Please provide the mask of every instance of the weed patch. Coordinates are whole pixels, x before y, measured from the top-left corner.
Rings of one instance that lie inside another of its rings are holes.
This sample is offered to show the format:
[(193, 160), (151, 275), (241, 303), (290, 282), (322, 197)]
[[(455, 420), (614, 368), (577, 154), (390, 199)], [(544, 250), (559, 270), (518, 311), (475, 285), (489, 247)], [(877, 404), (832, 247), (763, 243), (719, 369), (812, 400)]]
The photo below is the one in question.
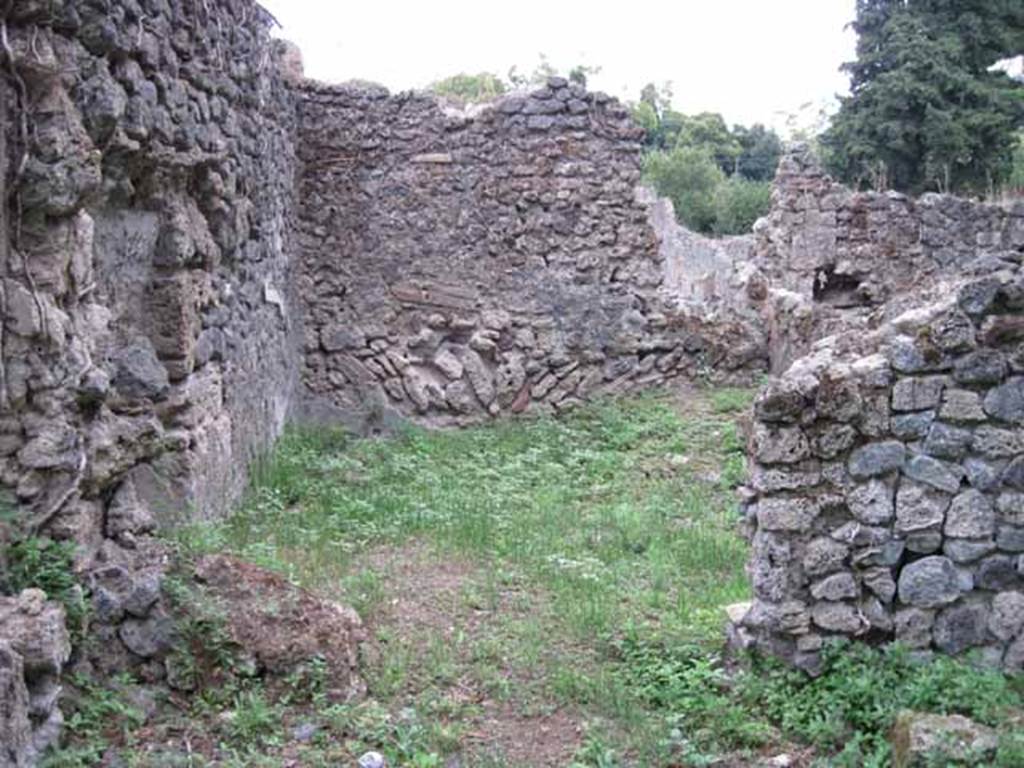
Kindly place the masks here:
[(15, 594), (27, 588), (38, 588), (45, 592), (49, 598), (58, 602), (65, 608), (66, 620), (73, 643), (78, 644), (82, 641), (89, 608), (85, 595), (74, 574), (74, 544), (70, 542), (61, 542), (39, 537), (30, 537), (15, 542), (8, 547), (5, 556), (7, 567), (6, 573), (0, 573), (0, 592)]

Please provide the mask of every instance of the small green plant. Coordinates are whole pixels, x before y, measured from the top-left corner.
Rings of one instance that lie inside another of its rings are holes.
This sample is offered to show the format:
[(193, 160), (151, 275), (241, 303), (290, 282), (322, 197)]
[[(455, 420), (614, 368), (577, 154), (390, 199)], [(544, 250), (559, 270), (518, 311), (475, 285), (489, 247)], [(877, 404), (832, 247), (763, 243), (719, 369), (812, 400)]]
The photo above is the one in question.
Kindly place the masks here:
[(42, 537), (28, 537), (10, 545), (5, 554), (7, 574), (0, 574), (0, 591), (15, 594), (27, 588), (38, 588), (45, 592), (49, 598), (59, 602), (65, 609), (69, 631), (75, 644), (82, 642), (89, 610), (89, 604), (74, 574), (74, 546), (73, 542), (55, 541)]
[[(885, 765), (890, 753), (887, 735), (901, 710), (963, 714), (982, 723), (999, 727), (1014, 710), (1024, 708), (1024, 691), (1020, 685), (998, 671), (974, 667), (968, 662), (941, 656), (926, 664), (916, 661), (907, 650), (898, 646), (876, 649), (860, 644), (835, 643), (825, 648), (822, 674), (814, 679), (769, 661), (762, 661), (739, 681), (738, 696), (747, 706), (780, 725), (785, 733), (836, 754), (837, 765)], [(1011, 739), (1005, 748), (1008, 753), (1017, 747)]]
[(619, 768), (623, 765), (615, 752), (595, 730), (589, 730), (584, 741), (576, 753), (570, 768)]
[(262, 690), (255, 688), (236, 694), (232, 709), (226, 715), (226, 729), (228, 736), (234, 744), (241, 746), (263, 746), (277, 743), (280, 738), (279, 729), (280, 715), (276, 708), (268, 703)]
[(126, 687), (132, 685), (130, 678), (122, 677), (111, 681), (114, 685), (100, 683), (82, 675), (74, 675), (70, 681), (70, 686), (64, 695), (62, 708), (66, 716), (65, 729), (72, 737), (72, 742), (66, 747), (53, 750), (46, 755), (41, 763), (41, 768), (85, 768), (99, 764), (100, 759), (111, 741), (116, 738), (122, 739), (145, 722), (144, 714), (125, 701), (124, 692)]
[(329, 669), (326, 660), (321, 656), (316, 656), (297, 666), (285, 679), (285, 692), (282, 698), (283, 703), (287, 704), (298, 703), (311, 703), (322, 707), (326, 702)]
[(1017, 766), (1024, 766), (1024, 722), (1011, 723), (1011, 728), (1001, 732), (996, 758), (996, 768), (1013, 768)]

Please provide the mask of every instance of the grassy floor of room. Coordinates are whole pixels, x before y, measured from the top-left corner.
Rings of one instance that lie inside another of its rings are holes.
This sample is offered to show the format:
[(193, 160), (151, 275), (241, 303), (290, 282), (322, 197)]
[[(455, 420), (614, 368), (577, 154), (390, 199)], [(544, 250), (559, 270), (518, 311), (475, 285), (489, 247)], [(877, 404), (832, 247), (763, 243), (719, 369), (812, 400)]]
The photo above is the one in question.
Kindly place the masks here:
[(739, 535), (734, 489), (744, 476), (743, 440), (738, 423), (752, 395), (745, 390), (720, 390), (654, 395), (594, 405), (560, 418), (524, 419), (458, 431), (412, 430), (392, 438), (356, 440), (337, 433), (289, 433), (257, 473), (248, 499), (227, 522), (181, 531), (176, 541), (184, 559), (208, 551), (230, 551), (285, 574), (296, 583), (356, 608), (368, 629), (362, 664), (369, 695), (355, 704), (325, 701), (315, 667), (273, 689), (242, 674), (183, 703), (162, 700), (144, 721), (126, 679), (105, 685), (78, 680), (68, 746), (48, 759), (50, 768), (98, 764), (125, 766), (349, 766), (368, 749), (383, 752), (391, 766), (744, 766), (785, 753), (794, 765), (888, 765), (886, 732), (899, 708), (963, 712), (1002, 731), (999, 766), (1024, 765), (1022, 681), (946, 659), (921, 665), (900, 651), (836, 650), (817, 681), (763, 662), (726, 658), (723, 646), (724, 605), (748, 598), (747, 546)]

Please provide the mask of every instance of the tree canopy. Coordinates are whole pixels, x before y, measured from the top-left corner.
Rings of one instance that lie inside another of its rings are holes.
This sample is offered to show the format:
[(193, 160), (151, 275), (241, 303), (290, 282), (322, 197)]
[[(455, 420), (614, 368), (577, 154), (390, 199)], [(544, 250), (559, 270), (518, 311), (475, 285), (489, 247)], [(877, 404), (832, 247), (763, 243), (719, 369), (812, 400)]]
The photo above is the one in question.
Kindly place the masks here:
[(755, 220), (767, 212), (770, 201), (770, 186), (782, 149), (782, 142), (774, 131), (762, 125), (729, 127), (721, 114), (706, 112), (688, 116), (673, 109), (671, 88), (649, 84), (641, 91), (640, 100), (632, 106), (634, 118), (645, 130), (644, 180), (660, 194), (672, 200), (679, 221), (694, 231), (717, 235), (749, 233)]
[(645, 143), (649, 150), (671, 150), (677, 147), (698, 149), (711, 157), (725, 175), (736, 175), (752, 181), (770, 181), (773, 177), (782, 149), (781, 139), (775, 131), (760, 124), (749, 126), (735, 125), (730, 130), (721, 114), (707, 112), (691, 115), (678, 112), (671, 105), (672, 91), (666, 84), (660, 88), (651, 83), (643, 88), (640, 99), (633, 107), (633, 117), (646, 131)]
[(857, 185), (889, 186), (914, 193), (930, 190), (983, 193), (1010, 176), (1017, 129), (1024, 118), (1024, 88), (1004, 73), (991, 68), (994, 63), (1024, 51), (1024, 3), (1019, 0), (858, 0), (856, 19), (852, 26), (858, 34), (857, 59), (844, 66), (851, 76), (851, 95), (841, 101), (841, 108), (821, 140), (827, 164), (838, 177)]

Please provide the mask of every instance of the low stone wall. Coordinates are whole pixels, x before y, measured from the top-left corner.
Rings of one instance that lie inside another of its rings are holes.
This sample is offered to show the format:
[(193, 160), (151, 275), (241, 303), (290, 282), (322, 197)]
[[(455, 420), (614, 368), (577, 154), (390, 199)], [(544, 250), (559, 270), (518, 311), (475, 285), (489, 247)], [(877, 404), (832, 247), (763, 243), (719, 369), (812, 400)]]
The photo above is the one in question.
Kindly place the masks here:
[(641, 198), (648, 207), (648, 219), (654, 231), (663, 263), (664, 273), (662, 292), (671, 305), (686, 307), (705, 316), (736, 314), (749, 316), (754, 314), (750, 298), (746, 293), (746, 284), (755, 269), (754, 262), (755, 239), (753, 234), (713, 238), (689, 230), (678, 222), (671, 200), (658, 197), (654, 191), (645, 188), (640, 191)]
[(757, 226), (757, 259), (773, 286), (788, 289), (835, 306), (846, 307), (882, 304), (905, 290), (944, 273), (953, 274), (990, 271), (1015, 265), (1024, 242), (1024, 204), (1008, 205), (981, 203), (948, 195), (929, 193), (915, 199), (896, 192), (856, 192), (837, 183), (827, 176), (804, 146), (796, 146), (782, 158), (774, 183), (771, 211)]
[(764, 342), (738, 326), (717, 329), (681, 309), (664, 295), (665, 258), (649, 220), (646, 202), (637, 199), (642, 132), (619, 103), (556, 79), (534, 93), (509, 96), (471, 114), (446, 108), (429, 94), (390, 94), (381, 89), (306, 84), (302, 98), (299, 149), (302, 166), (300, 237), (306, 338), (303, 377), (311, 413), (337, 419), (361, 411), (384, 419), (391, 412), (437, 424), (460, 424), (501, 413), (564, 408), (600, 392), (618, 392), (661, 384), (678, 376), (741, 376), (764, 366)]
[(977, 648), (989, 662), (1017, 671), (1024, 667), (1024, 272), (1016, 266), (967, 283), (937, 303), (903, 314), (869, 337), (860, 335), (827, 339), (763, 390), (756, 402), (746, 512), (754, 549), (749, 569), (756, 599), (739, 626), (740, 640), (814, 670), (824, 640), (838, 635), (876, 642), (895, 640), (921, 651), (961, 652)]

